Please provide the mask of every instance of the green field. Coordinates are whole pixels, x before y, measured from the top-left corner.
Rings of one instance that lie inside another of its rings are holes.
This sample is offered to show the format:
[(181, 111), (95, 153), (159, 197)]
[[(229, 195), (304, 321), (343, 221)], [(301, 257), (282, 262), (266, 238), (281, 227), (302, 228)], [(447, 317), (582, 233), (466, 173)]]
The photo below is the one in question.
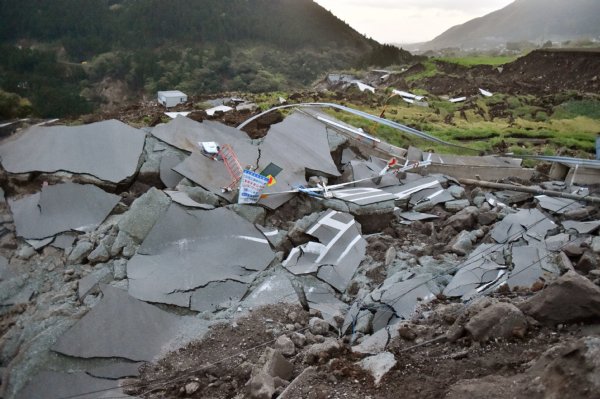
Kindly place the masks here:
[[(446, 141), (469, 147), (472, 151), (432, 143), (393, 129), (344, 112), (326, 111), (338, 119), (357, 127), (392, 144), (405, 148), (411, 145), (441, 153), (449, 153), (469, 155), (502, 153), (558, 155), (593, 158), (595, 153), (595, 140), (600, 131), (600, 97), (593, 96), (581, 100), (578, 95), (570, 96), (564, 93), (553, 99), (545, 98), (543, 103), (533, 96), (513, 96), (497, 94), (489, 98), (477, 98), (466, 103), (454, 104), (434, 96), (428, 96), (429, 107), (427, 108), (396, 102), (386, 107), (386, 118), (431, 134)], [(368, 104), (363, 101), (349, 101), (344, 104), (377, 116), (382, 112), (386, 98), (383, 93)], [(276, 96), (261, 95), (258, 99), (264, 109), (274, 104)], [(301, 101), (336, 101), (332, 98), (306, 98)], [(502, 116), (493, 116), (493, 109), (502, 109)], [(555, 105), (548, 106), (552, 99)], [(381, 104), (373, 107), (374, 102)]]

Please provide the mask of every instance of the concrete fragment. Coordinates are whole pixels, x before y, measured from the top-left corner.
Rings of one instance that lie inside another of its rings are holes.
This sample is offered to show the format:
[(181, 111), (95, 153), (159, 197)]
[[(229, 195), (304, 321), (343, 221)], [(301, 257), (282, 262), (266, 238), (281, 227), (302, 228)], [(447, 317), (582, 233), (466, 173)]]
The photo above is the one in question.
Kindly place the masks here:
[(105, 267), (100, 269), (96, 270), (84, 277), (79, 281), (78, 288), (78, 296), (80, 300), (81, 300), (100, 283), (109, 283), (112, 279), (112, 273), (109, 268)]
[(94, 377), (115, 380), (124, 378), (129, 377), (139, 377), (139, 368), (145, 363), (141, 362), (120, 362), (112, 365), (97, 367), (86, 371), (86, 373)]
[(94, 176), (98, 179), (114, 183), (118, 183), (129, 178), (135, 174), (142, 153), (145, 140), (145, 133), (116, 120), (110, 120), (87, 125), (75, 126), (33, 127), (26, 130), (15, 139), (0, 146), (0, 156), (2, 165), (7, 172), (17, 174), (35, 172), (43, 172), (52, 173), (60, 171), (66, 171), (77, 174)]
[(554, 259), (550, 257), (544, 245), (536, 246), (512, 247), (512, 259), (514, 266), (510, 272), (506, 283), (512, 290), (518, 287), (529, 289), (539, 282), (549, 282), (557, 278), (560, 274), (559, 266), (555, 264)]
[(391, 340), (399, 336), (397, 325), (393, 326), (390, 326), (380, 329), (370, 336), (366, 337), (360, 344), (352, 347), (352, 351), (357, 353), (366, 354), (376, 354), (380, 353), (384, 351)]
[(363, 369), (371, 374), (374, 380), (375, 385), (377, 386), (380, 384), (381, 380), (397, 363), (393, 354), (389, 352), (383, 352), (376, 355), (367, 357), (359, 362), (358, 361), (358, 365)]
[(302, 275), (316, 273), (317, 277), (341, 292), (345, 291), (364, 256), (366, 251), (366, 241), (362, 238), (358, 225), (351, 215), (330, 210), (305, 232), (319, 239), (319, 243), (312, 241), (299, 247), (293, 248), (287, 259), (283, 262), (283, 266), (293, 274)]
[(587, 234), (591, 233), (600, 228), (600, 219), (595, 221), (580, 222), (570, 221), (566, 221), (562, 222), (563, 227), (567, 230), (573, 229), (580, 234)]
[[(264, 236), (251, 224), (231, 211), (221, 207), (211, 211), (187, 210), (173, 203), (153, 227), (136, 254), (128, 263), (127, 270), (130, 294), (140, 299), (189, 307), (191, 298), (199, 295), (194, 301), (195, 306), (203, 307), (216, 305), (229, 297), (239, 299), (244, 294), (238, 285), (230, 284), (220, 286), (229, 288), (224, 292), (208, 285), (212, 283), (230, 281), (247, 284), (253, 281), (258, 272), (265, 270), (274, 258), (274, 254)], [(218, 296), (214, 300), (208, 297), (203, 298), (201, 293), (204, 288)]]
[(119, 386), (118, 381), (106, 379), (95, 378), (83, 372), (68, 373), (64, 373), (52, 371), (43, 371), (34, 377), (16, 396), (17, 399), (44, 398), (59, 398), (74, 397), (86, 399), (97, 399), (108, 398), (116, 396), (127, 398), (128, 396), (124, 394)]
[(500, 222), (496, 224), (490, 233), (491, 237), (498, 243), (504, 243), (516, 241), (525, 234), (532, 235), (541, 240), (545, 238), (549, 230), (556, 228), (556, 224), (537, 209), (524, 209), (512, 214), (508, 215)]
[(135, 361), (151, 361), (171, 350), (185, 344), (193, 338), (199, 338), (207, 329), (206, 323), (196, 318), (175, 316), (156, 307), (130, 297), (126, 292), (113, 287), (104, 285), (101, 289), (103, 293), (103, 299), (81, 319), (58, 339), (52, 350), (65, 355), (84, 358), (123, 358)]
[(482, 244), (473, 251), (463, 263), (463, 267), (461, 267), (444, 290), (443, 294), (449, 297), (461, 297), (466, 300), (476, 294), (480, 294), (492, 291), (502, 284), (506, 279), (507, 267), (502, 264), (504, 260), (503, 255), (500, 251), (501, 247), (497, 245), (487, 244)]
[(475, 341), (485, 341), (498, 338), (507, 339), (515, 337), (523, 337), (527, 329), (527, 322), (525, 317), (521, 311), (515, 306), (509, 303), (500, 302), (491, 305), (473, 316), (464, 327), (471, 335)]
[(519, 308), (525, 313), (530, 315), (540, 322), (550, 325), (563, 323), (596, 319), (600, 317), (600, 288), (586, 278), (581, 276), (572, 270), (568, 272), (541, 291), (520, 305)]
[(17, 200), (8, 200), (15, 222), (17, 235), (29, 239), (42, 239), (72, 230), (83, 231), (93, 231), (104, 220), (119, 201), (121, 197), (106, 192), (98, 187), (91, 185), (83, 185), (72, 183), (64, 183), (55, 185), (43, 187), (41, 192), (23, 197)]

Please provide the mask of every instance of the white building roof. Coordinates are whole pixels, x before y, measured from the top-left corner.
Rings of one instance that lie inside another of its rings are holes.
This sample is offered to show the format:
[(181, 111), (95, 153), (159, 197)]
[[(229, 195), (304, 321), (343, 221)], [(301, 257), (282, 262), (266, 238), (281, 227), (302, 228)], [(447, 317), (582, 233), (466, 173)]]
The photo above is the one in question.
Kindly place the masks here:
[(187, 96), (186, 94), (180, 91), (176, 90), (172, 90), (170, 91), (160, 91), (159, 90), (158, 95), (162, 95), (166, 97), (178, 97)]

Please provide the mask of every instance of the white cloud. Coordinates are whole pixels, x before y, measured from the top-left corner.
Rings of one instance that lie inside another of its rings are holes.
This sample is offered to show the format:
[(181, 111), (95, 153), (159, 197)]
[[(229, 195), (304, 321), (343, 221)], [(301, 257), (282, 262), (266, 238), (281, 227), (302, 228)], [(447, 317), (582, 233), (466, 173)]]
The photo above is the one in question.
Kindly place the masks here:
[(381, 42), (408, 43), (432, 40), (436, 36), (453, 26), (481, 16), (510, 4), (514, 0), (366, 0), (314, 0), (349, 24), (358, 31)]

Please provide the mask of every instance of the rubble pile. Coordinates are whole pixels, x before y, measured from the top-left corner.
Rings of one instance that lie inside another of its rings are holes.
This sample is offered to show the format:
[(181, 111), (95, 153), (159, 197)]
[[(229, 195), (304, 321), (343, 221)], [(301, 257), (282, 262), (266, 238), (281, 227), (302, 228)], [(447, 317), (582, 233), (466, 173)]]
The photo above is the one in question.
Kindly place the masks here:
[[(213, 121), (198, 122), (181, 115), (164, 124), (141, 130), (113, 120), (74, 127), (31, 127), (0, 143), (3, 193), (0, 209), (0, 397), (197, 397), (228, 398), (391, 397), (419, 376), (433, 375), (428, 356), (446, 366), (437, 383), (422, 382), (414, 397), (584, 397), (598, 388), (600, 304), (600, 210), (594, 200), (598, 186), (582, 187), (558, 181), (537, 181), (536, 188), (578, 196), (579, 200), (524, 193), (516, 183), (513, 190), (489, 190), (460, 182), (475, 169), (509, 183), (535, 174), (514, 159), (431, 155), (415, 148), (401, 149), (368, 139), (354, 128), (314, 109), (301, 109), (272, 125), (264, 138), (252, 139), (244, 131)], [(494, 364), (480, 366), (481, 373), (453, 372), (454, 363), (488, 358), (495, 349), (521, 366), (495, 374)], [(247, 173), (258, 193), (252, 201), (237, 193)], [(555, 383), (559, 373), (576, 374), (571, 381)]]

